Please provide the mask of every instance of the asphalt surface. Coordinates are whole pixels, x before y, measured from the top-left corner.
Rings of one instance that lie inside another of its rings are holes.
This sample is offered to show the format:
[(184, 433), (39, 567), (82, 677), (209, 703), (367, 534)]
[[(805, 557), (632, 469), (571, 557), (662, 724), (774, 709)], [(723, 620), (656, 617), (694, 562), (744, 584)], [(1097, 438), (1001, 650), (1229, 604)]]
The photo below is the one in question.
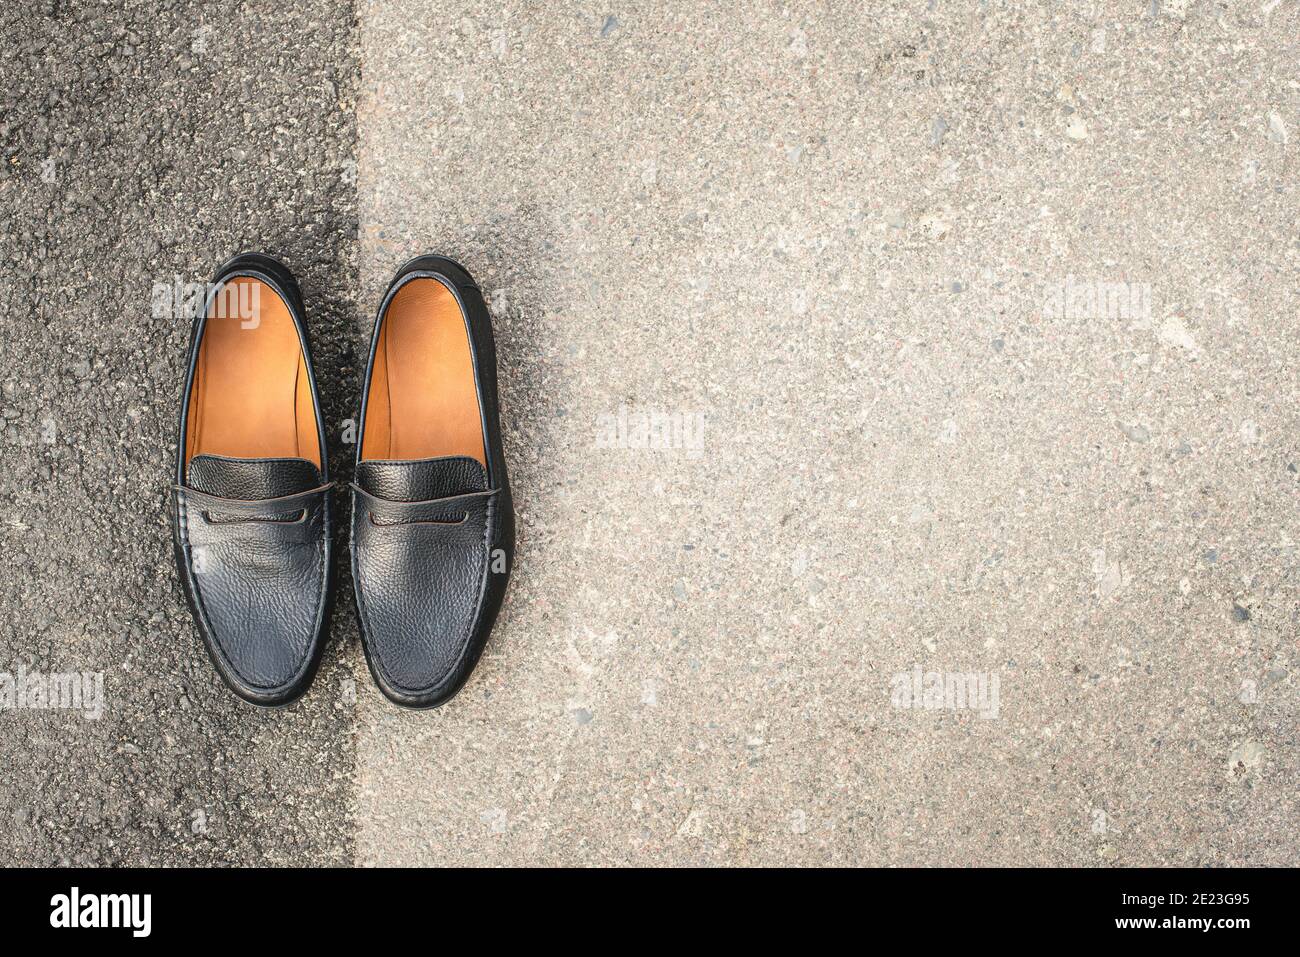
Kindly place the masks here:
[(103, 672), (104, 711), (97, 721), (75, 711), (5, 710), (0, 781), (0, 861), (31, 864), (346, 863), (354, 854), (351, 802), (353, 712), (342, 694), (340, 657), (357, 638), (344, 614), (312, 695), (288, 711), (264, 713), (239, 703), (214, 677), (178, 590), (165, 514), (189, 321), (153, 315), (153, 285), (207, 280), (218, 263), (241, 249), (266, 249), (290, 262), (304, 287), (331, 437), (337, 442), (350, 398), (357, 219), (354, 174), (356, 56), (350, 2), (297, 0), (288, 3), (168, 2), (6, 4), (0, 15), (4, 81), (0, 86), (0, 204), (5, 224), (1, 262), (4, 449), (0, 461), (0, 525), (7, 572), (0, 577), (0, 671)]
[[(1300, 236), (1296, 152), (1300, 128), (1300, 4), (915, 2), (880, 6), (724, 3), (517, 4), (289, 2), (37, 6), (0, 13), (8, 58), (0, 91), (3, 336), (0, 669), (103, 671), (105, 714), (1, 711), (0, 859), (19, 863), (840, 864), (1296, 865), (1300, 509)], [(519, 560), (497, 629), (474, 679), (448, 707), (412, 715), (386, 705), (365, 676), (345, 568), (327, 660), (308, 697), (285, 712), (259, 713), (237, 702), (211, 673), (176, 586), (164, 509), (187, 324), (150, 315), (153, 283), (199, 278), (242, 247), (279, 254), (303, 280), (338, 477), (351, 472), (346, 430), (377, 296), (396, 265), (422, 251), (463, 261), (489, 296), (498, 344), (505, 440), (518, 512)], [(929, 674), (970, 677), (979, 702), (926, 708)]]

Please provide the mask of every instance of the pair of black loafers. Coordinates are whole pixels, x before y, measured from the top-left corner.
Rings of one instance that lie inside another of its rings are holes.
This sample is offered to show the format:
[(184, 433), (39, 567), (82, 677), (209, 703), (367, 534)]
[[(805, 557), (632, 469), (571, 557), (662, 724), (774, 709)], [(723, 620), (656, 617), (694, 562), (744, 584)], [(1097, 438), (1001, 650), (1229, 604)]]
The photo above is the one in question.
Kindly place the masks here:
[[(495, 349), (488, 312), (475, 282), (459, 264), (438, 256), (421, 256), (402, 266), (389, 286), (378, 311), (361, 398), (355, 477), (350, 489), (352, 570), (366, 660), (381, 691), (396, 704), (423, 709), (443, 704), (464, 685), (482, 652), (503, 597), (513, 559), (514, 517), (500, 434)], [(180, 578), (200, 635), (221, 678), (244, 700), (267, 707), (286, 705), (306, 691), (321, 660), (330, 608), (335, 514), (324, 429), (299, 286), (287, 268), (270, 256), (246, 252), (219, 268), (195, 323), (182, 402), (172, 520)]]

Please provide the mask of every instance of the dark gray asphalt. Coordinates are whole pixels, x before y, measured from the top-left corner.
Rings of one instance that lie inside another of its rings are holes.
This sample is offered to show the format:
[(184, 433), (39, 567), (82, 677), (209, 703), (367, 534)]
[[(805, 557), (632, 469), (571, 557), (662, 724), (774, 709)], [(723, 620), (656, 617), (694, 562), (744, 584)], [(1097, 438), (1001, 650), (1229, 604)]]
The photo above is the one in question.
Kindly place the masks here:
[(1, 242), (0, 553), (0, 673), (102, 671), (105, 705), (99, 721), (75, 711), (4, 710), (0, 716), (0, 864), (349, 863), (354, 853), (347, 815), (354, 762), (351, 707), (341, 647), (356, 640), (344, 578), (331, 648), (311, 694), (285, 712), (265, 713), (242, 704), (220, 684), (202, 651), (177, 588), (165, 511), (187, 321), (153, 317), (153, 284), (206, 279), (219, 262), (243, 248), (276, 253), (298, 274), (305, 293), (336, 469), (347, 462), (339, 431), (355, 388), (356, 191), (354, 174), (356, 65), (352, 8), (347, 0), (5, 4), (0, 16)]

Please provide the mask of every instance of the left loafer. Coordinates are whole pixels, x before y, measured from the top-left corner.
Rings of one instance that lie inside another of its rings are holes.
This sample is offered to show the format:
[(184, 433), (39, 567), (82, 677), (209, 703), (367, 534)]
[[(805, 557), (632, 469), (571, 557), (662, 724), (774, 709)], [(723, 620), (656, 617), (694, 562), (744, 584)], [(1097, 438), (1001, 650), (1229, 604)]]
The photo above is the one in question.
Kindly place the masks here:
[(221, 678), (241, 698), (258, 706), (275, 707), (290, 703), (307, 689), (319, 664), (324, 643), (330, 593), (332, 522), (325, 438), (306, 331), (305, 312), (299, 287), (287, 268), (267, 255), (245, 252), (218, 269), (202, 312), (195, 320), (182, 405), (171, 522), (179, 574), (198, 631)]

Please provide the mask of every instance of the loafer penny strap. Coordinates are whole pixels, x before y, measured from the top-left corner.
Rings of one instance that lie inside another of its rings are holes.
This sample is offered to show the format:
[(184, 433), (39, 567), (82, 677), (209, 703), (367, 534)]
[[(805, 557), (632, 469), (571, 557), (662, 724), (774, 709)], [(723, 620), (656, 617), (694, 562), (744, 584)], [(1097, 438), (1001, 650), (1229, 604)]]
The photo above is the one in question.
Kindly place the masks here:
[(414, 526), (437, 527), (459, 527), (467, 525), (487, 526), (496, 505), (500, 490), (491, 490), (432, 500), (413, 502), (399, 502), (377, 497), (354, 483), (351, 487), (353, 492), (353, 523), (366, 522), (374, 529), (395, 528)]
[(320, 538), (333, 482), (306, 491), (270, 499), (248, 501), (217, 496), (181, 486), (172, 486), (180, 529), (186, 540), (196, 544), (236, 541), (268, 541), (314, 543)]

